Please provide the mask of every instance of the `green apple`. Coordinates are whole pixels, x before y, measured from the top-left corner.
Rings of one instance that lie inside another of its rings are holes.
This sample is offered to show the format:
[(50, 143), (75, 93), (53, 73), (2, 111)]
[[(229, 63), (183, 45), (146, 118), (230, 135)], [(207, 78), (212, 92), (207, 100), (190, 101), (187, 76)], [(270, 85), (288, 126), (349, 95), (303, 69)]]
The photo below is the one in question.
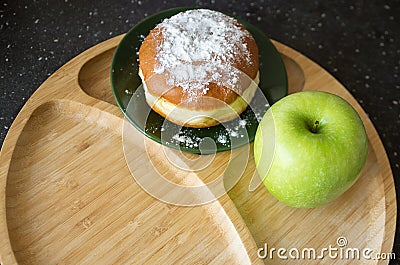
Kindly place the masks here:
[(330, 93), (315, 91), (303, 91), (285, 97), (273, 105), (264, 116), (260, 123), (256, 133), (254, 144), (254, 153), (257, 170), (264, 184), (271, 194), (279, 200), (288, 205), (300, 208), (312, 208), (329, 202), (343, 193), (356, 182), (365, 163), (368, 151), (368, 142), (365, 129), (362, 121), (357, 113), (349, 103), (340, 97)]

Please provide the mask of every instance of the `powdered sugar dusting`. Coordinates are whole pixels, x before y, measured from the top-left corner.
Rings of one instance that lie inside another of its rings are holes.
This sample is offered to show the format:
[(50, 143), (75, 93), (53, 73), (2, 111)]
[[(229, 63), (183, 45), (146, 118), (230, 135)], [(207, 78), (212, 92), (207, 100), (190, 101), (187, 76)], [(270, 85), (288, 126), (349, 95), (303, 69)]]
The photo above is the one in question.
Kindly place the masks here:
[(165, 20), (156, 27), (161, 27), (162, 37), (157, 46), (157, 63), (154, 70), (155, 74), (166, 74), (168, 85), (182, 87), (185, 93), (196, 95), (203, 95), (207, 93), (208, 89), (207, 85), (211, 83), (228, 86), (233, 89), (239, 84), (239, 79), (240, 71), (233, 67), (233, 63), (239, 59), (251, 65), (251, 60), (250, 53), (247, 46), (244, 41), (244, 37), (251, 37), (250, 33), (238, 26), (238, 24), (236, 20), (219, 12), (205, 9), (197, 9), (182, 12)]

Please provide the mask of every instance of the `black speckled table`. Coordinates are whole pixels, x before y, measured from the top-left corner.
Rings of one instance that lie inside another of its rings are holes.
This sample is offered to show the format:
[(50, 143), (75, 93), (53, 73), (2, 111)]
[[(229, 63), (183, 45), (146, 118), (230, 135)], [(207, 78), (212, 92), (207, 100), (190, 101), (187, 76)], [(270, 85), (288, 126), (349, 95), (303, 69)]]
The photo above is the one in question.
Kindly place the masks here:
[[(186, 5), (212, 8), (239, 16), (260, 28), (271, 38), (279, 41), (301, 52), (325, 68), (341, 82), (359, 102), (373, 122), (385, 146), (391, 165), (396, 185), (397, 197), (400, 198), (400, 141), (399, 137), (400, 125), (400, 83), (399, 78), (400, 56), (400, 32), (399, 28), (400, 1), (357, 0), (351, 1), (285, 1), (281, 0), (237, 1), (131, 1), (65, 0), (51, 1), (33, 0), (4, 1), (0, 1), (0, 59), (1, 63), (0, 82), (0, 143), (2, 143), (14, 119), (26, 101), (45, 79), (69, 60), (90, 47), (112, 37), (126, 32), (136, 23), (147, 16), (167, 8)], [(394, 249), (397, 259), (390, 264), (400, 264), (400, 232), (397, 230)]]

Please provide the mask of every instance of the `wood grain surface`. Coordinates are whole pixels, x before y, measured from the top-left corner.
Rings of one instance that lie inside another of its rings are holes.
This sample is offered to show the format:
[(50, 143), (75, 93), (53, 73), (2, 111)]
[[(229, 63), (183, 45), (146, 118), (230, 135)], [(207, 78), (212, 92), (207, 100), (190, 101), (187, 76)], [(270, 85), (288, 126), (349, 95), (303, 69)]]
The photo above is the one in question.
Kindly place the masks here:
[[(314, 209), (297, 209), (286, 206), (274, 199), (262, 185), (250, 193), (247, 187), (255, 171), (251, 143), (249, 161), (242, 177), (234, 188), (214, 202), (197, 207), (183, 207), (166, 204), (147, 194), (132, 177), (124, 157), (122, 136), (124, 119), (112, 96), (109, 79), (109, 71), (113, 53), (122, 36), (104, 42), (86, 51), (67, 63), (44, 82), (27, 102), (15, 120), (4, 142), (0, 155), (0, 256), (2, 264), (238, 264), (286, 263), (292, 264), (293, 260), (282, 260), (276, 256), (262, 260), (257, 255), (258, 249), (266, 244), (271, 248), (301, 248), (312, 247), (319, 251), (326, 246), (338, 247), (336, 240), (340, 237), (346, 237), (348, 247), (361, 249), (370, 248), (377, 252), (391, 252), (396, 224), (396, 201), (392, 174), (385, 151), (376, 131), (367, 115), (346, 89), (322, 68), (291, 48), (274, 42), (284, 60), (288, 73), (290, 93), (305, 90), (327, 91), (341, 96), (354, 106), (363, 120), (370, 144), (367, 162), (359, 179), (352, 188), (331, 203)], [(230, 152), (217, 153), (209, 168), (190, 174), (170, 165), (160, 145), (142, 136), (147, 150), (137, 150), (139, 166), (145, 159), (153, 159), (166, 178), (179, 184), (207, 183), (219, 177), (225, 170), (230, 158)], [(348, 264), (349, 260), (325, 258), (321, 260), (307, 260), (311, 264)], [(380, 261), (352, 260), (352, 264), (387, 264), (388, 260)], [(196, 159), (197, 155), (190, 154), (187, 158)]]

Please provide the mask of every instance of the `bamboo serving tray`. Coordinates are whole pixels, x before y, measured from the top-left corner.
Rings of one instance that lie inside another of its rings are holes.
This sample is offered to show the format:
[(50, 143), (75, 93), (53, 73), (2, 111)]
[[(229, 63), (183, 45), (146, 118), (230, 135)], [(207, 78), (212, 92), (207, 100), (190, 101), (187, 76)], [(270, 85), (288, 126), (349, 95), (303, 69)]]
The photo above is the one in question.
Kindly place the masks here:
[[(318, 65), (287, 46), (274, 42), (284, 60), (289, 80), (289, 93), (315, 89), (338, 94), (355, 107), (364, 122), (370, 144), (367, 161), (359, 180), (344, 194), (329, 204), (313, 209), (297, 209), (286, 206), (274, 199), (261, 184), (253, 193), (247, 189), (255, 168), (252, 156), (246, 168), (244, 176), (233, 189), (216, 201), (202, 206), (182, 207), (166, 204), (152, 197), (142, 190), (131, 175), (124, 158), (122, 140), (123, 115), (115, 104), (110, 88), (109, 71), (113, 52), (123, 36), (118, 36), (89, 49), (67, 63), (46, 80), (27, 102), (13, 123), (5, 140), (0, 155), (0, 250), (1, 264), (232, 264), (294, 263), (293, 259), (281, 260), (276, 256), (262, 260), (257, 255), (259, 247), (298, 249), (312, 247), (318, 250), (330, 246), (337, 247), (337, 238), (345, 237), (348, 247), (363, 249), (370, 248), (377, 252), (392, 252), (396, 222), (396, 202), (393, 177), (384, 148), (373, 125), (358, 103), (342, 85)], [(168, 168), (168, 163), (160, 153), (160, 145), (146, 138), (149, 156), (157, 156), (159, 167), (166, 167), (170, 178), (179, 183), (188, 183), (192, 181), (208, 182), (221, 172), (229, 157), (225, 151), (216, 155), (217, 165), (203, 172), (186, 176), (174, 168)], [(348, 264), (348, 260), (326, 258), (321, 260), (295, 261), (302, 263)], [(389, 261), (367, 261), (360, 259), (350, 263), (385, 264)]]

